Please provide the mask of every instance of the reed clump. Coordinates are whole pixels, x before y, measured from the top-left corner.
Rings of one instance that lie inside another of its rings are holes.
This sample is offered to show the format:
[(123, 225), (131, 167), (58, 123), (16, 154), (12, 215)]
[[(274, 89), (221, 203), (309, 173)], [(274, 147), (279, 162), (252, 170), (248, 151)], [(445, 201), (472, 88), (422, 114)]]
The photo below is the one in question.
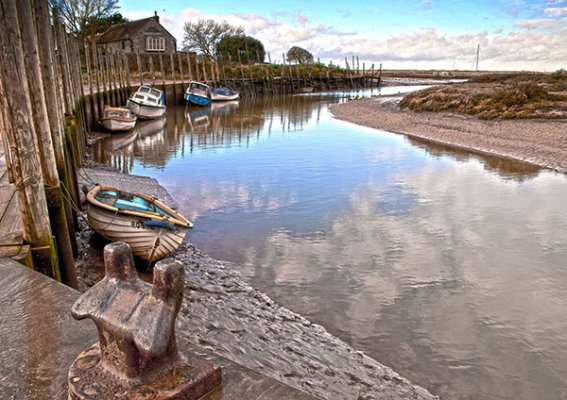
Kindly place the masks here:
[(567, 118), (567, 74), (562, 72), (551, 74), (511, 74), (485, 75), (473, 78), (466, 83), (433, 87), (407, 95), (401, 102), (401, 106), (417, 112), (453, 112), (476, 116), (481, 119), (529, 119), (533, 118), (550, 119)]

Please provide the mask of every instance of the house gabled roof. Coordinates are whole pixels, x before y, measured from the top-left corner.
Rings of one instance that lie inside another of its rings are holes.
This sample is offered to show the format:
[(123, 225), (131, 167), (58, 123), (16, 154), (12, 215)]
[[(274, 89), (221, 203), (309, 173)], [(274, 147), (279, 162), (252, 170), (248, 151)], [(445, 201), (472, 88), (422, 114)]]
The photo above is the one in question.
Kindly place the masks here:
[[(159, 16), (153, 16), (148, 18), (147, 18), (125, 23), (114, 25), (109, 28), (103, 33), (96, 38), (96, 42), (99, 44), (114, 42), (131, 39), (151, 21), (155, 20), (159, 23)], [(160, 24), (165, 32), (167, 32), (171, 37), (175, 39), (164, 27)]]

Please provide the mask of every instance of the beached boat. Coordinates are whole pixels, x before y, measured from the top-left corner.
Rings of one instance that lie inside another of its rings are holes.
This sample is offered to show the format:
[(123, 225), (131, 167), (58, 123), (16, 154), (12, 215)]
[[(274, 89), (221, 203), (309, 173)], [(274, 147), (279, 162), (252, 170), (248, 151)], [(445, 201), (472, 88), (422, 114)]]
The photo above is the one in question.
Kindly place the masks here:
[(153, 119), (158, 118), (164, 115), (166, 110), (164, 95), (162, 91), (157, 89), (146, 86), (140, 86), (138, 90), (127, 100), (127, 107), (141, 119)]
[(187, 230), (193, 226), (191, 222), (184, 217), (156, 199), (142, 194), (125, 192), (113, 187), (96, 185), (92, 190), (87, 193), (87, 215), (89, 223), (95, 231), (107, 239), (113, 241), (123, 241), (129, 244), (134, 254), (140, 258), (152, 262), (164, 258), (178, 248), (183, 241)]
[(184, 96), (185, 100), (190, 103), (195, 105), (202, 106), (206, 106), (210, 104), (211, 100), (211, 92), (209, 86), (203, 83), (199, 82), (192, 81), (189, 85)]
[(211, 92), (211, 100), (214, 101), (228, 101), (237, 100), (239, 97), (239, 93), (227, 87), (220, 87), (222, 88), (213, 89)]
[(137, 118), (130, 110), (126, 108), (105, 106), (103, 112), (103, 116), (100, 120), (100, 122), (104, 128), (112, 132), (126, 131), (131, 129), (135, 126)]

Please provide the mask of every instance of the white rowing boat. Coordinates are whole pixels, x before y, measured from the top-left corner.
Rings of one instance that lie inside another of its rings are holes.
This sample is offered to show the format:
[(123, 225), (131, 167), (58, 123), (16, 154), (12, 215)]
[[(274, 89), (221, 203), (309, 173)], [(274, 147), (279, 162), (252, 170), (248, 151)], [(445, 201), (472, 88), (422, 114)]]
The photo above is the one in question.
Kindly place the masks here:
[(125, 192), (113, 187), (96, 185), (87, 195), (87, 214), (89, 223), (94, 230), (107, 239), (113, 241), (123, 241), (129, 244), (133, 253), (141, 259), (153, 262), (161, 259), (167, 256), (177, 249), (183, 241), (187, 231), (193, 224), (186, 218), (158, 200), (143, 194)]

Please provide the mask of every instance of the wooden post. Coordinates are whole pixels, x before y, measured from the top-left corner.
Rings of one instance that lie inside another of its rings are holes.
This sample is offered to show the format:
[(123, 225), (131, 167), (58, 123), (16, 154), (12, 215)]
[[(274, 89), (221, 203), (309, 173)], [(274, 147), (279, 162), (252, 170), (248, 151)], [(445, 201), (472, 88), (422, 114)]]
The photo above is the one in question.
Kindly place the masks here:
[(176, 82), (175, 69), (175, 65), (173, 55), (173, 53), (170, 53), (170, 62), (171, 70), (173, 85), (173, 96), (175, 102), (176, 100)]
[(95, 115), (95, 120), (99, 118), (98, 106), (97, 108), (94, 95), (94, 91), (92, 75), (91, 70), (91, 64), (89, 51), (88, 38), (83, 41), (85, 61), (87, 72), (87, 76), (89, 91), (90, 98), (93, 103), (92, 109)]
[(102, 51), (97, 45), (96, 51), (97, 55), (97, 59), (100, 67), (102, 84), (104, 100), (105, 104), (110, 106), (111, 104), (109, 85), (109, 82), (107, 85), (106, 73), (106, 69), (104, 59), (104, 55), (103, 57), (101, 53)]
[(26, 73), (23, 47), (20, 36), (20, 28), (18, 20), (18, 14), (15, 0), (3, 0), (0, 9), (0, 25), (4, 27), (3, 32), (0, 36), (0, 47), (2, 54), (0, 61), (2, 85), (8, 109), (7, 114), (11, 121), (11, 128), (8, 132), (11, 144), (10, 148), (14, 163), (13, 168), (17, 196), (24, 229), (24, 240), (31, 244), (32, 255), (35, 265), (43, 272), (59, 280), (61, 276), (57, 263), (52, 233), (50, 226), (38, 152), (37, 147), (31, 100), (29, 96), (30, 90)]
[(160, 69), (162, 76), (162, 90), (166, 91), (165, 90), (165, 76), (163, 60), (162, 54), (160, 51), (159, 55), (159, 59)]
[(186, 81), (184, 72), (182, 64), (181, 53), (177, 51), (177, 55), (179, 67), (181, 78), (181, 83), (182, 91), (184, 91), (184, 85)]
[(190, 54), (187, 51), (186, 55), (188, 67), (188, 71), (189, 79), (191, 82), (193, 79), (192, 71), (191, 66)]
[[(33, 4), (39, 51), (38, 51), (45, 95), (53, 147), (59, 178), (63, 185), (67, 187), (71, 187), (75, 181), (75, 176), (71, 177), (67, 172), (67, 167), (64, 148), (65, 136), (63, 118), (63, 106), (59, 89), (56, 59), (54, 55), (53, 39), (49, 11), (49, 6), (47, 0), (34, 0)], [(75, 233), (74, 216), (73, 211), (68, 201), (64, 202), (65, 210), (65, 214), (68, 230)], [(74, 254), (76, 246), (75, 236), (71, 233), (69, 237)], [(97, 90), (98, 88), (98, 74), (97, 76)], [(89, 53), (88, 48), (85, 53)], [(72, 277), (72, 272), (68, 274)]]
[(96, 92), (96, 97), (99, 110), (99, 115), (102, 114), (104, 105), (102, 84), (100, 74), (100, 66), (98, 57), (97, 46), (95, 41), (95, 37), (93, 34), (91, 37), (91, 52), (94, 64), (95, 75), (97, 94)]
[(155, 82), (155, 73), (153, 61), (153, 55), (150, 54), (149, 57), (150, 70), (151, 82), (151, 86), (154, 86)]
[[(41, 169), (47, 201), (51, 216), (50, 221), (57, 240), (57, 247), (60, 263), (59, 267), (62, 281), (73, 288), (78, 289), (78, 283), (75, 269), (73, 253), (68, 225), (60, 187), (57, 164), (53, 145), (51, 128), (48, 115), (46, 96), (42, 82), (51, 78), (50, 76), (42, 76), (40, 69), (41, 62), (39, 54), (44, 52), (39, 49), (33, 16), (30, 2), (18, 2), (18, 13), (23, 47), (29, 50), (24, 54), (34, 122), (37, 139)], [(49, 42), (44, 44), (49, 52), (51, 48)]]
[(240, 54), (240, 50), (238, 53), (238, 58), (240, 67), (242, 83), (243, 87), (245, 86), (245, 80), (244, 75), (242, 62)]
[(136, 56), (137, 65), (139, 76), (140, 82), (140, 86), (144, 85), (143, 84), (143, 76), (141, 62), (141, 58), (140, 53), (141, 52), (137, 51)]
[(206, 68), (206, 58), (202, 58), (202, 63), (201, 63), (203, 75), (204, 81), (206, 83), (208, 82), (208, 78)]
[(220, 86), (220, 82), (219, 65), (218, 59), (216, 56), (215, 59), (215, 63), (216, 79), (217, 82)]
[(58, 64), (59, 64), (61, 79), (61, 92), (62, 98), (64, 102), (64, 112), (70, 113), (72, 109), (72, 99), (71, 97), (67, 79), (65, 77), (69, 75), (64, 53), (63, 50), (62, 29), (59, 19), (59, 12), (56, 6), (53, 10), (53, 21), (55, 37), (57, 48)]
[(127, 98), (129, 97), (131, 88), (131, 84), (130, 65), (129, 58), (128, 54), (123, 54), (123, 63), (125, 64), (125, 68), (127, 84)]

